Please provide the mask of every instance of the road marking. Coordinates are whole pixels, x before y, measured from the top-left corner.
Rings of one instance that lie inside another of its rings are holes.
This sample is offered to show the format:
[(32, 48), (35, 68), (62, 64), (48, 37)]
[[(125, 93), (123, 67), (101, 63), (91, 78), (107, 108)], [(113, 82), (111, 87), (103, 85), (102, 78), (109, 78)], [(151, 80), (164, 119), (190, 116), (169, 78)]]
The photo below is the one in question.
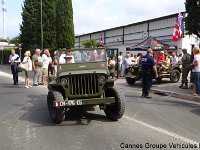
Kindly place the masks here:
[(157, 127), (154, 126), (138, 120), (130, 117), (128, 116), (123, 116), (123, 118), (124, 118), (137, 123), (148, 128), (159, 132), (168, 136), (170, 136), (174, 138), (182, 141), (187, 143), (199, 145), (199, 142), (195, 141), (179, 135), (173, 132), (169, 131), (166, 130), (161, 128)]
[[(11, 74), (0, 71), (0, 76), (7, 77), (12, 79), (13, 77)], [(20, 77), (19, 76), (19, 81), (24, 81), (24, 78)]]
[[(12, 80), (13, 76), (11, 74), (0, 71), (0, 76), (7, 77), (7, 78), (11, 78)], [(17, 79), (21, 82), (24, 82), (25, 78), (24, 77), (20, 77)], [(40, 88), (48, 88), (45, 86), (40, 86)], [(31, 83), (33, 82), (31, 81), (30, 81)]]

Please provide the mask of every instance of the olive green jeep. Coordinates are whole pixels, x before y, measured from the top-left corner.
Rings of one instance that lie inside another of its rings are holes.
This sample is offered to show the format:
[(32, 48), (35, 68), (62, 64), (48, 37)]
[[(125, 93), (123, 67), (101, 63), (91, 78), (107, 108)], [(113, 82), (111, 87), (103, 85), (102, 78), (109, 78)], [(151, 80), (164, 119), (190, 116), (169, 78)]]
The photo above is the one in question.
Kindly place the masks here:
[(59, 62), (57, 66), (57, 74), (53, 77), (49, 77), (47, 101), (48, 109), (51, 118), (56, 124), (60, 124), (65, 119), (65, 115), (70, 108), (78, 108), (94, 106), (98, 105), (105, 113), (107, 117), (111, 120), (116, 121), (122, 117), (124, 113), (125, 109), (125, 101), (124, 94), (120, 93), (118, 89), (114, 87), (114, 81), (109, 77), (106, 53), (106, 50), (103, 48), (97, 48), (95, 49), (72, 49), (63, 51), (59, 51)]
[[(161, 82), (163, 78), (169, 78), (172, 83), (175, 83), (179, 81), (180, 80), (181, 72), (181, 65), (179, 64), (172, 66), (168, 66), (170, 67), (166, 70), (163, 70), (161, 66), (162, 65), (157, 65), (158, 74), (158, 78), (155, 79), (156, 81)], [(126, 81), (129, 85), (134, 85), (136, 81), (142, 79), (142, 69), (141, 65), (130, 65), (128, 69), (128, 73), (125, 75)]]

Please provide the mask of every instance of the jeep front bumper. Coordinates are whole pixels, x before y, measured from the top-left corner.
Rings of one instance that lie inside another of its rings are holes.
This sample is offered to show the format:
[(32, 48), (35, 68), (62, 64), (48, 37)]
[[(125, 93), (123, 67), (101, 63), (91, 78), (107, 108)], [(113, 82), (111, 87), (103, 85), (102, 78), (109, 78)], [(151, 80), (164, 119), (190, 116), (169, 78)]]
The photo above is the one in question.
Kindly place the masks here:
[(72, 100), (58, 101), (54, 101), (53, 103), (53, 107), (71, 107), (76, 106), (91, 105), (99, 105), (110, 104), (115, 103), (115, 97), (108, 97), (106, 98), (99, 98), (83, 99)]

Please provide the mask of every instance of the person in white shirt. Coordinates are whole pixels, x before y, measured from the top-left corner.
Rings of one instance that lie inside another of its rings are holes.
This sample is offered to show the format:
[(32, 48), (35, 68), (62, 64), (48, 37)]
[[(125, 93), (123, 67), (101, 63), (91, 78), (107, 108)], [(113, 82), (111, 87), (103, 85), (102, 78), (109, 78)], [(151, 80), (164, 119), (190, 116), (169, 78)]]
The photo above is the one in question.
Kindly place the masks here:
[(45, 48), (44, 53), (42, 56), (43, 65), (42, 68), (42, 78), (41, 82), (42, 84), (46, 84), (47, 83), (48, 69), (49, 65), (49, 61), (48, 54), (49, 56), (49, 51), (50, 50), (46, 49)]
[(178, 58), (174, 52), (172, 54), (171, 65), (173, 66), (177, 64), (178, 64)]
[(11, 65), (11, 70), (13, 75), (13, 79), (14, 83), (12, 84), (17, 85), (18, 83), (18, 66), (21, 61), (21, 60), (18, 54), (15, 54), (15, 50), (13, 48), (11, 51), (11, 55), (9, 57), (9, 62)]
[(127, 53), (125, 58), (123, 59), (123, 63), (125, 67), (125, 74), (124, 72), (125, 76), (128, 72), (129, 67), (132, 63), (129, 53)]
[(27, 70), (25, 70), (25, 88), (29, 88), (33, 86), (30, 85), (30, 79), (29, 81), (30, 75), (30, 71), (32, 71), (32, 62), (30, 56), (31, 58), (31, 52), (30, 51), (26, 51), (24, 55), (25, 56), (22, 62), (23, 64), (27, 64), (28, 68), (27, 66)]
[(195, 93), (191, 95), (196, 96), (200, 96), (200, 49), (196, 47), (193, 49), (194, 57), (194, 58), (192, 66), (193, 67), (192, 71), (194, 75), (195, 92)]
[(121, 74), (122, 70), (122, 65), (123, 59), (122, 52), (119, 52), (118, 61), (118, 76), (120, 76), (121, 78), (122, 74), (122, 72)]
[(62, 53), (59, 58), (59, 64), (65, 64), (66, 63), (65, 58), (66, 54), (64, 53)]

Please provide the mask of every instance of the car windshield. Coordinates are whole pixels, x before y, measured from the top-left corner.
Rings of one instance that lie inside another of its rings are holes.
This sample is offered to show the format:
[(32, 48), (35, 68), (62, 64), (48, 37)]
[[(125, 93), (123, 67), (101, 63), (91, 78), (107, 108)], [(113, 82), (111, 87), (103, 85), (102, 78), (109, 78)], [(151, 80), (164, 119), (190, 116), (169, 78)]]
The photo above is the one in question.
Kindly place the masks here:
[(88, 50), (90, 49), (84, 50), (80, 50), (80, 49), (78, 50), (68, 50), (59, 52), (59, 64), (76, 63), (94, 62), (102, 61), (106, 61), (106, 58), (105, 49), (96, 49)]

